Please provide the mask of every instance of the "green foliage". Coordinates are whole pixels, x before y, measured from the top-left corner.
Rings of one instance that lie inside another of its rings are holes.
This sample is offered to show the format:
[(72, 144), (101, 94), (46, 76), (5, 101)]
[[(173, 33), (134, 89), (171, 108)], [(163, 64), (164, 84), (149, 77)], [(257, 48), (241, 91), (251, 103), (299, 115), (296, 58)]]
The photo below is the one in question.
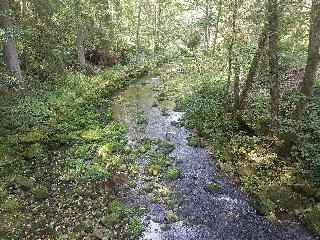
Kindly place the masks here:
[(175, 167), (169, 167), (166, 172), (165, 174), (166, 178), (167, 178), (171, 180), (175, 180), (179, 178), (180, 177), (180, 173), (181, 173), (180, 169)]
[[(127, 169), (121, 168), (126, 162), (124, 157), (126, 142), (125, 135), (128, 127), (111, 120), (109, 116), (105, 121), (105, 115), (111, 116), (110, 99), (114, 93), (128, 85), (131, 80), (127, 78), (127, 69), (117, 67), (108, 70), (97, 76), (89, 77), (79, 73), (71, 73), (65, 76), (65, 80), (51, 86), (47, 86), (11, 96), (6, 96), (5, 101), (1, 103), (1, 116), (2, 120), (0, 130), (0, 189), (3, 194), (0, 198), (1, 208), (9, 209), (0, 218), (0, 222), (6, 222), (1, 228), (3, 238), (25, 238), (28, 234), (39, 239), (42, 235), (41, 231), (49, 222), (58, 230), (62, 224), (67, 227), (62, 232), (58, 231), (48, 232), (51, 237), (58, 237), (67, 233), (78, 238), (83, 238), (81, 232), (84, 228), (91, 232), (94, 223), (93, 219), (99, 218), (103, 211), (98, 206), (103, 205), (107, 206), (112, 191), (101, 187), (107, 179), (111, 179)], [(138, 223), (128, 221), (138, 213), (129, 212), (122, 207), (121, 211), (115, 210), (110, 211), (119, 212), (121, 220), (116, 220), (115, 224), (121, 221), (124, 230), (128, 225), (128, 233), (138, 234)], [(28, 222), (38, 222), (31, 229), (26, 227)], [(78, 219), (83, 225), (75, 224), (74, 219)], [(58, 219), (62, 216), (67, 220), (63, 223)], [(85, 206), (89, 201), (92, 208)], [(137, 74), (133, 71), (132, 78)], [(12, 219), (13, 214), (18, 217)], [(83, 218), (90, 218), (89, 222)]]

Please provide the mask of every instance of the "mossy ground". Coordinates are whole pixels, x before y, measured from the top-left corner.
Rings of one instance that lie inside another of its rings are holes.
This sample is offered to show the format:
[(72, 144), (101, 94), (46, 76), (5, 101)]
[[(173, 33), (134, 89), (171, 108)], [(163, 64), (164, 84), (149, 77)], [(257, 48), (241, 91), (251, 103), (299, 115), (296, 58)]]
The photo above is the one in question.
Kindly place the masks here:
[(129, 239), (133, 238), (142, 232), (137, 210), (125, 207), (116, 196), (117, 188), (126, 181), (126, 175), (130, 173), (131, 159), (125, 158), (129, 151), (126, 147), (126, 126), (113, 121), (110, 103), (113, 94), (127, 86), (133, 79), (127, 76), (138, 76), (140, 72), (133, 69), (128, 71), (122, 67), (114, 67), (97, 76), (90, 77), (77, 73), (69, 73), (64, 80), (50, 87), (43, 87), (1, 97), (0, 152), (0, 239), (33, 239), (37, 238), (56, 239), (82, 239), (100, 231), (98, 225), (106, 219), (103, 236), (120, 239)]

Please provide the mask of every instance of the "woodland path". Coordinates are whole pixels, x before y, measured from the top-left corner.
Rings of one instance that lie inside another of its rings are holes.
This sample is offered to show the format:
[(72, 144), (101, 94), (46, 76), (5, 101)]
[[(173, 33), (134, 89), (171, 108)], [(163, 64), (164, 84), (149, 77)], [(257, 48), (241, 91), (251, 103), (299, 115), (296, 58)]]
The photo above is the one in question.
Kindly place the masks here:
[[(138, 172), (134, 179), (135, 183), (133, 187), (123, 189), (122, 194), (125, 201), (129, 206), (139, 206), (143, 211), (143, 217), (144, 231), (141, 237), (142, 240), (176, 239), (181, 240), (201, 239), (246, 240), (280, 240), (288, 239), (292, 240), (315, 239), (299, 223), (293, 220), (272, 221), (260, 215), (250, 206), (248, 196), (229, 180), (223, 177), (215, 165), (213, 158), (206, 149), (190, 146), (187, 141), (191, 132), (183, 127), (175, 127), (172, 123), (182, 117), (183, 113), (174, 111), (174, 103), (165, 100), (158, 105), (159, 92), (156, 87), (162, 83), (159, 78), (146, 77), (122, 92), (114, 103), (113, 110), (117, 119), (129, 125), (128, 140), (131, 148), (142, 148), (137, 158)], [(180, 176), (173, 179), (164, 178), (162, 174), (146, 175), (146, 168), (152, 159), (152, 156), (156, 155), (162, 140), (173, 144), (174, 148), (169, 155), (170, 168), (180, 168)], [(149, 149), (138, 144), (143, 140), (153, 140)]]

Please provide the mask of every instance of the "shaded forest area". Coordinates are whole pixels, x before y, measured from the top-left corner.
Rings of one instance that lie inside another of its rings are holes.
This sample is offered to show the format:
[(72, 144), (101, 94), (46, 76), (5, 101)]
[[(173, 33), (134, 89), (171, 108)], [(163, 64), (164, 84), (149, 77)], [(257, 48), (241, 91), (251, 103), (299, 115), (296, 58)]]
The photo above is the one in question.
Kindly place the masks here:
[[(284, 215), (298, 219), (316, 235), (320, 236), (320, 92), (318, 68), (320, 59), (320, 0), (136, 0), (0, 0), (0, 182), (0, 239), (103, 239), (95, 226), (103, 221), (105, 239), (138, 239), (142, 232), (141, 209), (127, 206), (118, 195), (119, 189), (131, 183), (130, 176), (137, 174), (136, 160), (139, 152), (131, 148), (126, 137), (128, 126), (114, 118), (112, 103), (117, 94), (147, 74), (159, 76), (162, 82), (159, 102), (171, 99), (175, 101), (176, 111), (186, 112), (183, 119), (175, 124), (191, 130), (190, 145), (207, 149), (213, 156), (223, 175), (240, 186), (250, 197), (251, 205), (262, 215), (275, 222)], [(146, 120), (138, 117), (137, 121), (142, 123)]]

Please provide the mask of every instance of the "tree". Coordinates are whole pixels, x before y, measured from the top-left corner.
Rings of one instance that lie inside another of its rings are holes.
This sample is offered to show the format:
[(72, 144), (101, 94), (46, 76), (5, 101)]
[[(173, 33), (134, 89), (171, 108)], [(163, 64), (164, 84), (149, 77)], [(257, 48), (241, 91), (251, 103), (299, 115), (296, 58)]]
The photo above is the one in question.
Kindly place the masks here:
[(269, 66), (269, 73), (271, 80), (270, 94), (271, 98), (271, 115), (274, 119), (274, 117), (278, 116), (279, 108), (279, 97), (280, 99), (279, 88), (280, 83), (279, 80), (279, 74), (278, 51), (278, 29), (279, 25), (278, 6), (278, 0), (268, 0), (268, 26), (269, 30), (268, 37), (269, 42), (268, 46)]
[(207, 50), (209, 49), (210, 39), (210, 33), (211, 17), (211, 7), (210, 0), (206, 0), (205, 5), (205, 31), (204, 29), (205, 35), (205, 49)]
[(258, 45), (253, 58), (245, 81), (243, 89), (240, 95), (239, 102), (239, 108), (243, 108), (244, 106), (245, 100), (248, 94), (252, 87), (257, 71), (261, 58), (262, 53), (265, 48), (266, 43), (268, 34), (268, 28), (265, 26), (260, 36), (259, 40)]
[(136, 27), (136, 62), (140, 61), (139, 60), (140, 43), (140, 34), (141, 24), (142, 18), (141, 20), (142, 8), (143, 0), (140, 0), (138, 7), (138, 13)]
[(84, 69), (87, 65), (86, 62), (85, 53), (84, 40), (83, 25), (81, 15), (81, 4), (80, 0), (75, 0), (75, 12), (76, 20), (77, 38), (77, 47), (78, 59), (80, 66), (84, 67)]
[(219, 25), (222, 12), (222, 5), (223, 1), (221, 0), (220, 0), (218, 4), (218, 11), (215, 24), (215, 31), (213, 39), (213, 49), (214, 47), (213, 51), (215, 52), (216, 44), (218, 36), (219, 29)]
[(21, 81), (22, 79), (22, 74), (21, 72), (19, 59), (18, 55), (14, 33), (13, 25), (10, 16), (9, 0), (1, 0), (0, 3), (0, 28), (3, 32), (2, 33), (3, 48), (4, 58), (6, 66), (9, 71), (13, 72), (17, 80)]
[(313, 0), (312, 2), (311, 15), (309, 35), (308, 57), (303, 80), (300, 87), (301, 96), (297, 104), (293, 115), (293, 119), (298, 121), (301, 120), (307, 108), (307, 100), (312, 94), (315, 83), (316, 74), (320, 59), (319, 49), (320, 47), (320, 0)]

